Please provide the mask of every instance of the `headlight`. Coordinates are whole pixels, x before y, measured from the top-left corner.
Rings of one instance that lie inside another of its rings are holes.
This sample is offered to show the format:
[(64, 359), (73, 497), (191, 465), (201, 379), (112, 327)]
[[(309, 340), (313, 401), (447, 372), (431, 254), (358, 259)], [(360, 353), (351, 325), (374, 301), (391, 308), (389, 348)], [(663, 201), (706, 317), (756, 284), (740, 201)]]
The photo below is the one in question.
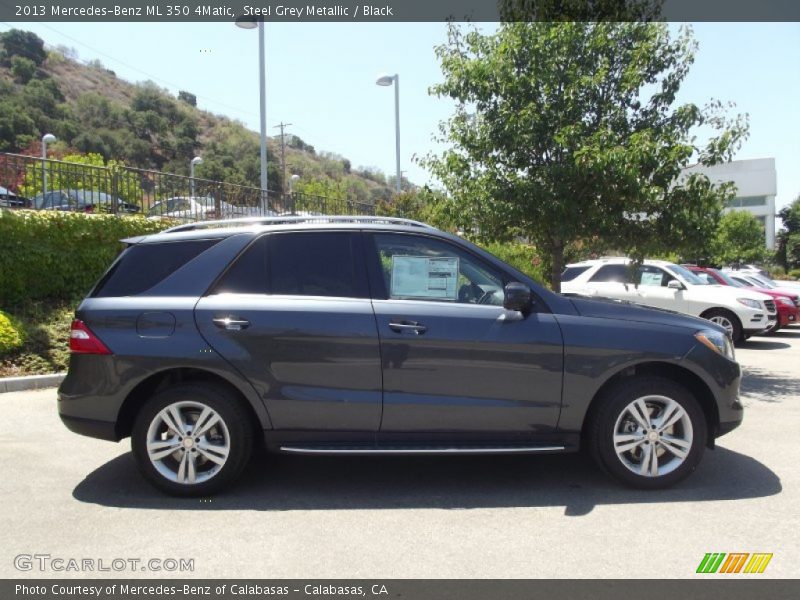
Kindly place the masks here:
[(776, 297), (775, 299), (777, 303), (784, 305), (784, 306), (793, 307), (796, 305), (794, 303), (790, 298), (786, 297)]
[(743, 305), (755, 309), (763, 309), (759, 301), (747, 298), (737, 298), (737, 301)]
[(726, 334), (713, 330), (703, 330), (695, 333), (695, 338), (700, 342), (712, 350), (722, 355), (731, 360), (735, 360), (734, 350), (730, 339)]

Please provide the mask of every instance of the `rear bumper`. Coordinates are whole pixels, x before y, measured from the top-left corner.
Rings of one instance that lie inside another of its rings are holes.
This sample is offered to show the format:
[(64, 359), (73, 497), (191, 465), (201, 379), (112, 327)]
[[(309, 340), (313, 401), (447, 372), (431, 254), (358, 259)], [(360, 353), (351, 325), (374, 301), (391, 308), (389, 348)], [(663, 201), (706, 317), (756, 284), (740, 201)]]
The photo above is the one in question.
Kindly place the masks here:
[(65, 426), (72, 432), (91, 437), (111, 441), (118, 441), (118, 437), (115, 430), (115, 423), (71, 416), (61, 414), (60, 417)]

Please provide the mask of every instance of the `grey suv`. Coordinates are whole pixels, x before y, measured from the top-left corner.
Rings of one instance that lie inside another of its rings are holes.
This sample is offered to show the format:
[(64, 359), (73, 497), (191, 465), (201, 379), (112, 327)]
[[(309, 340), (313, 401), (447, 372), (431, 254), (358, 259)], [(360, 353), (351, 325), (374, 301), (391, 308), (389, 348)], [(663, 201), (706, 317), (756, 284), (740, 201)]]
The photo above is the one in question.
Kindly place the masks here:
[(739, 426), (743, 411), (738, 399), (740, 369), (725, 330), (705, 320), (622, 302), (565, 297), (551, 292), (502, 261), (462, 239), (414, 221), (373, 217), (284, 217), (187, 224), (147, 237), (124, 240), (129, 244), (80, 305), (71, 331), (70, 370), (59, 391), (59, 413), (69, 430), (114, 442), (130, 435), (134, 457), (147, 479), (163, 491), (179, 495), (206, 495), (229, 486), (243, 470), (257, 442), (274, 452), (309, 454), (407, 454), (556, 453), (588, 448), (602, 468), (626, 484), (644, 488), (666, 488), (691, 473), (715, 438)]

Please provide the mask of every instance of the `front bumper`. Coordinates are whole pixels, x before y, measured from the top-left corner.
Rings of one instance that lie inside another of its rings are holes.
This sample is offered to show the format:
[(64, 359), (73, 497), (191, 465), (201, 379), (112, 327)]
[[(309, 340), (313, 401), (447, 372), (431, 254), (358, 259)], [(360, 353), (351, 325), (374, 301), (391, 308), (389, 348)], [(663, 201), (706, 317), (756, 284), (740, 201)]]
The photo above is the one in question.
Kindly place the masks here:
[(781, 327), (784, 327), (788, 325), (794, 324), (798, 322), (798, 317), (800, 314), (800, 309), (796, 308), (785, 307), (781, 305), (778, 309), (779, 318)]

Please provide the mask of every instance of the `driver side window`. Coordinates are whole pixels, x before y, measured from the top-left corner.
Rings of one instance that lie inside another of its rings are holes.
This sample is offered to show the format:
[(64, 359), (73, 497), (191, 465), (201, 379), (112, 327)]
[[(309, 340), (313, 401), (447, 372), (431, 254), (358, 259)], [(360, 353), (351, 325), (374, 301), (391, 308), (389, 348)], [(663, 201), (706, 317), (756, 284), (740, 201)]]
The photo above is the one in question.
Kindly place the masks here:
[(640, 285), (645, 286), (662, 287), (666, 287), (670, 281), (674, 279), (674, 278), (659, 267), (644, 265), (639, 268), (640, 276)]
[(464, 251), (451, 244), (423, 236), (399, 234), (376, 234), (374, 237), (386, 298), (503, 306), (504, 279), (502, 274)]

